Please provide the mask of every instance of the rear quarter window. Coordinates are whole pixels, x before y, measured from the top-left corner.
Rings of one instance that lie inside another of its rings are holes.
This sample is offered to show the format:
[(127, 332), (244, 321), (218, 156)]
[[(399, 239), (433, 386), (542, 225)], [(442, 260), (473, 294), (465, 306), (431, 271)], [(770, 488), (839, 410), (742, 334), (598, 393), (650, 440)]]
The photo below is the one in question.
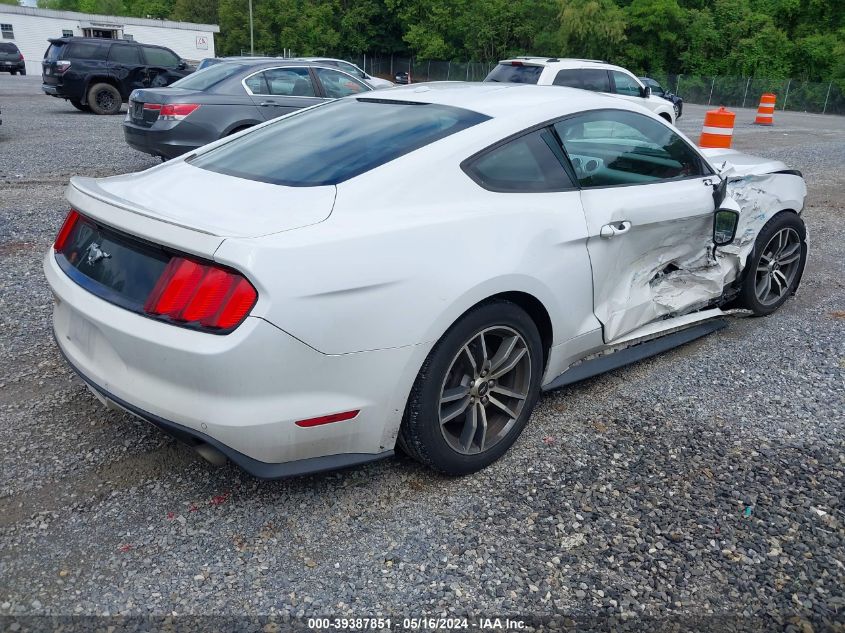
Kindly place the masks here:
[(47, 61), (55, 61), (61, 59), (62, 52), (64, 51), (66, 45), (62, 43), (51, 43), (45, 53), (44, 59)]
[(554, 85), (570, 87), (599, 92), (611, 92), (610, 83), (607, 71), (602, 69), (565, 69), (558, 72), (553, 82)]
[(106, 61), (109, 49), (109, 45), (103, 45), (96, 43), (78, 42), (74, 42), (66, 46), (63, 56), (72, 59), (81, 59), (101, 61)]
[(525, 65), (499, 64), (491, 71), (484, 81), (495, 82), (537, 84), (540, 76), (543, 70), (543, 66)]

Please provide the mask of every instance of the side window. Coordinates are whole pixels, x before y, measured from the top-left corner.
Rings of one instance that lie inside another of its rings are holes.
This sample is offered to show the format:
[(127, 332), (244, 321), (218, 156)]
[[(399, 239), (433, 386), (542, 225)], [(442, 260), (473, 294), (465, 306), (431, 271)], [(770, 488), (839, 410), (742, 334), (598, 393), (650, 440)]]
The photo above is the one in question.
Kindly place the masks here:
[(131, 65), (140, 65), (141, 62), (138, 47), (132, 46), (118, 45), (116, 44), (111, 47), (109, 54), (109, 61), (122, 64)]
[(96, 43), (74, 42), (70, 44), (67, 54), (68, 58), (73, 59), (80, 59), (105, 61), (107, 57), (107, 53), (110, 47), (107, 45), (101, 45)]
[(602, 187), (626, 184), (642, 184), (704, 175), (704, 168), (700, 158), (687, 142), (667, 126), (644, 115), (632, 112), (609, 110), (579, 115), (559, 122), (554, 126), (560, 137), (582, 187)]
[(334, 63), (342, 70), (354, 76), (354, 77), (363, 79), (364, 77), (363, 71), (353, 64), (346, 62), (340, 61)]
[(144, 54), (147, 64), (155, 66), (174, 68), (178, 66), (180, 60), (175, 54), (168, 50), (161, 48), (144, 46)]
[(618, 71), (611, 71), (615, 85), (615, 92), (622, 95), (639, 97), (641, 96), (640, 87), (633, 78), (625, 73)]
[(265, 73), (259, 72), (245, 79), (244, 83), (254, 95), (265, 95), (270, 93), (265, 78)]
[(517, 138), (484, 153), (475, 159), (465, 168), (475, 181), (486, 189), (503, 192), (541, 192), (558, 191), (572, 188), (573, 184), (563, 168), (559, 145), (549, 129), (541, 129)]
[(333, 98), (341, 98), (346, 96), (363, 92), (370, 91), (367, 85), (360, 81), (343, 72), (325, 68), (315, 68), (315, 71), (323, 87), (326, 97)]
[(599, 92), (610, 92), (610, 84), (607, 71), (603, 69), (566, 69), (558, 72), (553, 83), (557, 85), (572, 87)]
[(316, 94), (307, 68), (303, 67), (295, 68), (276, 68), (267, 70), (263, 74), (268, 88), (266, 94), (278, 96), (295, 96), (314, 97)]

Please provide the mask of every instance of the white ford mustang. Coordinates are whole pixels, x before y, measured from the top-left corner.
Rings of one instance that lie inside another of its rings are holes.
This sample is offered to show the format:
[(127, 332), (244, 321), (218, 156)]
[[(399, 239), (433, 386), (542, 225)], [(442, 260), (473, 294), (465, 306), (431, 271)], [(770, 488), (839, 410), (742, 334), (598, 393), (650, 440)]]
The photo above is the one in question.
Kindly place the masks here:
[(54, 330), (57, 343), (72, 366), (107, 405), (121, 407), (187, 442), (212, 461), (231, 460), (258, 477), (276, 477), (346, 466), (391, 455), (397, 443), (410, 455), (445, 473), (469, 473), (494, 462), (513, 444), (526, 424), (541, 390), (556, 388), (668, 349), (724, 326), (729, 307), (765, 316), (797, 290), (808, 250), (801, 213), (807, 189), (800, 174), (777, 162), (728, 151), (704, 153), (659, 117), (633, 104), (582, 90), (520, 85), (441, 83), (408, 86), (310, 108), (226, 139), (145, 172), (101, 179), (73, 178), (66, 193), (72, 209), (43, 265), (55, 297)]

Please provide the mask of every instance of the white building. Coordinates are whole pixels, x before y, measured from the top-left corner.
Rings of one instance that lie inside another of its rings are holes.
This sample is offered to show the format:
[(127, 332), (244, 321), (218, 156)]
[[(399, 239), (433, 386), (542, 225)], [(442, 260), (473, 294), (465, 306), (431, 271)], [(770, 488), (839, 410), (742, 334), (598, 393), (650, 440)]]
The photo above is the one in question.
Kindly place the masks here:
[(26, 64), (27, 74), (41, 74), (41, 61), (48, 46), (48, 38), (68, 36), (97, 37), (132, 40), (143, 43), (165, 46), (185, 60), (194, 61), (215, 56), (214, 34), (220, 32), (219, 25), (198, 24), (165, 20), (88, 14), (0, 4), (0, 41), (13, 41), (23, 53)]

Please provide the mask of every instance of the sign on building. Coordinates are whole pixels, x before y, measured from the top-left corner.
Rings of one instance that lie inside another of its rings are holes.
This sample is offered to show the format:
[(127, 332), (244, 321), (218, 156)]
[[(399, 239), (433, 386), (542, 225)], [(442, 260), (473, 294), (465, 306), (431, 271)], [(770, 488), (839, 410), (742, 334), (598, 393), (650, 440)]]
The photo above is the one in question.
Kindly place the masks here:
[(196, 48), (200, 50), (208, 50), (208, 36), (196, 36)]

